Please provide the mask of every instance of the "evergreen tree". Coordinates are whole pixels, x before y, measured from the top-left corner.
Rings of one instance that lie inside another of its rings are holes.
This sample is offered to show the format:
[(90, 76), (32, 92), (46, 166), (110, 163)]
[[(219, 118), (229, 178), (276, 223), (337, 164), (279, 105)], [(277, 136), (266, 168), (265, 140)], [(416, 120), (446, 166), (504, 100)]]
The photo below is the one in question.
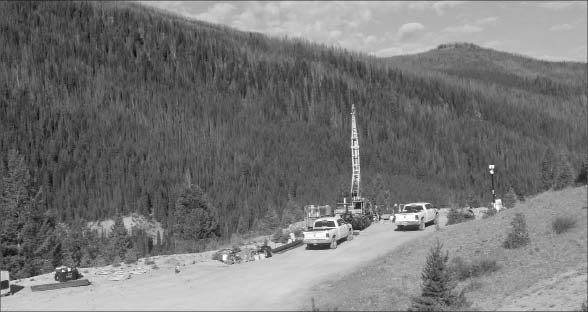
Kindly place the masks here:
[(127, 251), (133, 247), (131, 238), (128, 233), (123, 221), (123, 217), (121, 215), (117, 215), (109, 237), (109, 255), (110, 259), (114, 259), (117, 255), (119, 259), (124, 259)]
[(573, 175), (573, 171), (571, 165), (568, 160), (566, 155), (562, 153), (559, 155), (555, 172), (556, 172), (554, 179), (554, 184), (553, 186), (555, 190), (559, 190), (564, 188), (572, 183), (574, 179)]
[(588, 182), (588, 155), (587, 153), (582, 162), (582, 163), (581, 167), (577, 176), (575, 182), (581, 184), (587, 184)]
[(286, 226), (293, 223), (304, 220), (304, 213), (302, 208), (292, 201), (288, 201), (286, 205), (286, 206), (282, 212), (282, 217), (280, 225), (285, 226)]
[(201, 239), (220, 236), (220, 230), (217, 212), (214, 206), (210, 203), (202, 190), (197, 185), (193, 184), (189, 186), (186, 186), (176, 201), (174, 213), (175, 223), (173, 229), (173, 234), (176, 239), (195, 241)]
[(521, 213), (517, 213), (513, 219), (511, 223), (512, 228), (506, 239), (502, 245), (504, 248), (511, 249), (515, 249), (527, 245), (530, 241), (529, 234), (526, 227), (526, 223), (525, 216)]
[(412, 299), (412, 305), (409, 310), (412, 311), (451, 311), (466, 305), (465, 298), (463, 292), (458, 295), (453, 292), (457, 284), (453, 279), (450, 271), (447, 265), (448, 257), (448, 253), (442, 254), (442, 244), (437, 240), (435, 245), (431, 248), (426, 260), (426, 264), (421, 275), (422, 280), (421, 295)]
[(264, 216), (259, 224), (259, 226), (258, 230), (273, 230), (280, 226), (280, 219), (275, 208), (273, 207), (269, 207), (266, 212)]
[(503, 201), (504, 207), (509, 208), (513, 208), (515, 205), (517, 200), (517, 196), (512, 186), (508, 188), (508, 190), (504, 197)]
[[(42, 264), (39, 257), (40, 231), (43, 221), (43, 215), (40, 211), (40, 190), (33, 199), (30, 194), (31, 184), (31, 177), (23, 156), (17, 151), (13, 149), (8, 152), (6, 169), (2, 168), (3, 176), (0, 177), (0, 213), (2, 217), (0, 233), (0, 266), (8, 269), (13, 276), (20, 278), (32, 276), (39, 274)], [(1, 161), (0, 166), (5, 166)]]
[(541, 178), (542, 190), (548, 190), (552, 187), (554, 183), (555, 173), (555, 154), (552, 148), (550, 146), (544, 154), (543, 158), (541, 162)]

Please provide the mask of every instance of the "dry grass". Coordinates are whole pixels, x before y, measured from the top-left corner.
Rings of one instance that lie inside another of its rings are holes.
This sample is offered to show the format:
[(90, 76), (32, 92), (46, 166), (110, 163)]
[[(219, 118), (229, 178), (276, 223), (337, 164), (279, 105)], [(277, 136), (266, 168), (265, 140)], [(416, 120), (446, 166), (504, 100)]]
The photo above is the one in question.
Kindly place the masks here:
[[(473, 280), (468, 279), (460, 283), (459, 287), (468, 289), (466, 296), (469, 301), (473, 302), (473, 309), (493, 310), (503, 305), (505, 298), (512, 298), (526, 289), (542, 280), (573, 269), (586, 273), (587, 259), (587, 210), (581, 208), (586, 205), (586, 187), (577, 187), (554, 192), (547, 192), (518, 204), (515, 208), (503, 211), (492, 217), (445, 227), (442, 231), (431, 233), (444, 244), (443, 250), (448, 251), (451, 258), (495, 260), (500, 270)], [(312, 290), (316, 306), (321, 309), (358, 310), (405, 310), (410, 306), (411, 298), (419, 293), (421, 280), (420, 276), (429, 249), (435, 240), (430, 236), (410, 242), (363, 268), (345, 275), (341, 280), (329, 281), (317, 286)], [(528, 245), (514, 250), (505, 249), (501, 245), (511, 230), (510, 224), (516, 213), (521, 213), (525, 215), (528, 230), (531, 241)], [(567, 232), (557, 235), (552, 231), (552, 222), (560, 215), (577, 215), (577, 225)], [(585, 298), (580, 297), (576, 306), (580, 307)]]

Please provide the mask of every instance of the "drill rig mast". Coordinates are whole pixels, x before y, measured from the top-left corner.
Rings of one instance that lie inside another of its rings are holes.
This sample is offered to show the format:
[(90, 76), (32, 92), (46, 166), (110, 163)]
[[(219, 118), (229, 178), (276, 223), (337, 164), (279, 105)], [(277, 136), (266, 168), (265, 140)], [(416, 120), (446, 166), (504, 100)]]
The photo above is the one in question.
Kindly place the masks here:
[(352, 125), (351, 126), (351, 141), (352, 163), (352, 170), (351, 193), (350, 192), (352, 201), (356, 200), (361, 198), (360, 189), (360, 164), (359, 145), (357, 129), (356, 124), (356, 114), (354, 105), (352, 105), (351, 118)]
[(353, 229), (358, 230), (362, 230), (366, 228), (372, 223), (373, 211), (370, 201), (361, 196), (360, 180), (361, 182), (360, 163), (359, 146), (358, 133), (356, 123), (356, 115), (355, 106), (352, 104), (351, 117), (351, 145), (352, 167), (352, 173), (351, 190), (350, 194), (351, 198), (351, 202), (348, 204), (345, 197), (343, 203), (337, 203), (335, 211), (336, 214), (340, 214), (346, 221), (352, 224)]

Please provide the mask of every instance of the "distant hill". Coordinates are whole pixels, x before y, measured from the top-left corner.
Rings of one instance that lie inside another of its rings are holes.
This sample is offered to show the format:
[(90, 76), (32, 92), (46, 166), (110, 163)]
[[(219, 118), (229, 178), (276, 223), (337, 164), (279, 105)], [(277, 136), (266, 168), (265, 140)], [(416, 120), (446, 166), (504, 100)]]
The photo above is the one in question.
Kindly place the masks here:
[(436, 49), (413, 55), (404, 55), (387, 58), (388, 62), (396, 66), (409, 69), (433, 70), (464, 78), (470, 78), (492, 83), (505, 84), (510, 83), (546, 94), (558, 91), (549, 88), (561, 87), (560, 93), (564, 94), (564, 90), (574, 94), (581, 94), (586, 91), (587, 75), (587, 63), (571, 62), (552, 62), (534, 59), (525, 56), (483, 48), (471, 43), (440, 44)]
[(186, 19), (131, 3), (93, 2), (1, 2), (0, 13), (0, 174), (7, 177), (18, 155), (23, 156), (31, 177), (28, 189), (33, 193), (41, 187), (42, 208), (57, 211), (60, 221), (108, 219), (114, 215), (134, 212), (153, 217), (171, 232), (175, 223), (173, 212), (185, 181), (200, 186), (217, 212), (222, 236), (275, 227), (299, 218), (304, 204), (333, 204), (349, 193), (351, 172), (350, 149), (350, 108), (357, 105), (363, 193), (381, 205), (420, 200), (445, 205), (479, 205), (490, 201), (490, 178), (486, 167), (491, 163), (497, 166), (496, 185), (499, 198), (511, 188), (522, 198), (546, 189), (568, 185), (579, 177), (586, 157), (586, 64), (545, 62), (468, 45), (443, 48), (417, 55), (382, 59), (300, 40), (278, 39)]

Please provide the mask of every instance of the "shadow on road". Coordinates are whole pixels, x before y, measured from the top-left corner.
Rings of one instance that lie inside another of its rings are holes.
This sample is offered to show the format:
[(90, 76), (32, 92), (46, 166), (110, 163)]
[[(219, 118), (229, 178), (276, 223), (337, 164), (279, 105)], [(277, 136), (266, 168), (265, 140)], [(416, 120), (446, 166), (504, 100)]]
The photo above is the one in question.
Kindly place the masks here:
[(10, 293), (13, 294), (14, 294), (25, 288), (26, 287), (18, 285), (12, 284), (10, 286)]

